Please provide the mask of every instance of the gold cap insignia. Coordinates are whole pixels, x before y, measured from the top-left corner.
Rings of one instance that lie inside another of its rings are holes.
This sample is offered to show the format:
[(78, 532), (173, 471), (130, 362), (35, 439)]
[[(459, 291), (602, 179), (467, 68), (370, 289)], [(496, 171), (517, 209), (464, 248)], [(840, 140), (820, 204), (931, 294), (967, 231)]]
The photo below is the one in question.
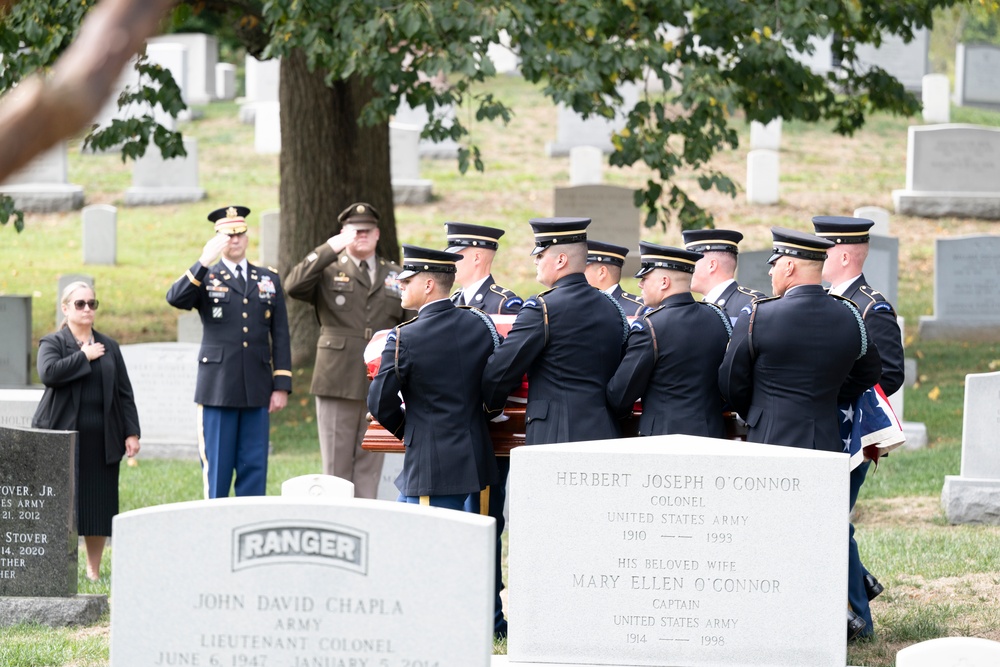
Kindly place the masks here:
[(366, 210), (364, 205), (358, 205), (355, 210), (356, 212), (360, 214), (365, 212), (365, 210)]
[(234, 207), (229, 207), (226, 211), (226, 216), (227, 218), (231, 218), (238, 217), (238, 212), (236, 208)]

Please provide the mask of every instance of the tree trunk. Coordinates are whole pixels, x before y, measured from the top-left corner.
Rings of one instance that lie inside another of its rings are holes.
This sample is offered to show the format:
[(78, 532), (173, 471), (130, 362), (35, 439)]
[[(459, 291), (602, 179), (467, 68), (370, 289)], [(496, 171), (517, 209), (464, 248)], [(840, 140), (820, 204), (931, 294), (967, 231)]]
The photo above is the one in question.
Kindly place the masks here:
[[(280, 159), (280, 272), (286, 273), (317, 246), (339, 231), (336, 215), (352, 203), (362, 201), (372, 204), (381, 212), (379, 253), (396, 261), (399, 256), (391, 189), (388, 122), (365, 128), (358, 124), (359, 113), (374, 94), (369, 84), (357, 76), (326, 86), (323, 72), (309, 72), (303, 52), (296, 51), (281, 62), (280, 77), (281, 131), (282, 143)], [(293, 364), (298, 367), (311, 364), (314, 359), (318, 327), (313, 309), (309, 304), (290, 299), (288, 304)]]

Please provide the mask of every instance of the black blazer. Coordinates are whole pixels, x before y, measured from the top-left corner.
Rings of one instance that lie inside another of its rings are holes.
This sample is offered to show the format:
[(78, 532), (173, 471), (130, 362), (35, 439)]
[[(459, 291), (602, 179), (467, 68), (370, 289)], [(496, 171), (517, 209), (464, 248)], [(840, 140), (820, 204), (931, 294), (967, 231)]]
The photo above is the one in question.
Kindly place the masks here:
[[(80, 349), (70, 330), (65, 327), (56, 332), (45, 336), (40, 340), (37, 366), (40, 378), (46, 388), (32, 421), (33, 428), (76, 431), (79, 410), (81, 381), (91, 370), (90, 362)], [(131, 435), (140, 436), (139, 420), (131, 385), (120, 348), (116, 341), (94, 330), (94, 341), (105, 345), (105, 354), (101, 357), (103, 388), (106, 462), (110, 464), (120, 461), (126, 452), (125, 439)]]

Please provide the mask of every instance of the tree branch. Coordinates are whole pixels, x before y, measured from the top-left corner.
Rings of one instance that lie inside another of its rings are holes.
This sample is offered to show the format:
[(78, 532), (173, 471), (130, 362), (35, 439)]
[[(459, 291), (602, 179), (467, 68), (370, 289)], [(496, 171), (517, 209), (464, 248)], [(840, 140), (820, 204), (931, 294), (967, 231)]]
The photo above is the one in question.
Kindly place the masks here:
[(48, 78), (39, 73), (21, 82), (0, 101), (0, 182), (27, 164), (32, 158), (73, 135), (92, 121), (111, 92), (113, 86), (126, 62), (138, 51), (148, 37), (155, 33), (164, 14), (177, 0), (104, 0), (89, 13), (73, 43), (56, 62)]

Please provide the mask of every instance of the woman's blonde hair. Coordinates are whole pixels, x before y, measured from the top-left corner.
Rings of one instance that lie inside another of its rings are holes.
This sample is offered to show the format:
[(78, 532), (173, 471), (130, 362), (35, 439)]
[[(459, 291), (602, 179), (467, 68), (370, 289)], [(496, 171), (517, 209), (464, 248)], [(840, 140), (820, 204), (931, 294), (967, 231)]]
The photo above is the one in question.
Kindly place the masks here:
[[(84, 281), (74, 281), (65, 287), (62, 293), (60, 303), (63, 305), (69, 305), (71, 295), (77, 290), (82, 288), (87, 289), (93, 292), (96, 300), (96, 292), (93, 286)], [(64, 318), (60, 325), (60, 329), (67, 326), (67, 320)]]

